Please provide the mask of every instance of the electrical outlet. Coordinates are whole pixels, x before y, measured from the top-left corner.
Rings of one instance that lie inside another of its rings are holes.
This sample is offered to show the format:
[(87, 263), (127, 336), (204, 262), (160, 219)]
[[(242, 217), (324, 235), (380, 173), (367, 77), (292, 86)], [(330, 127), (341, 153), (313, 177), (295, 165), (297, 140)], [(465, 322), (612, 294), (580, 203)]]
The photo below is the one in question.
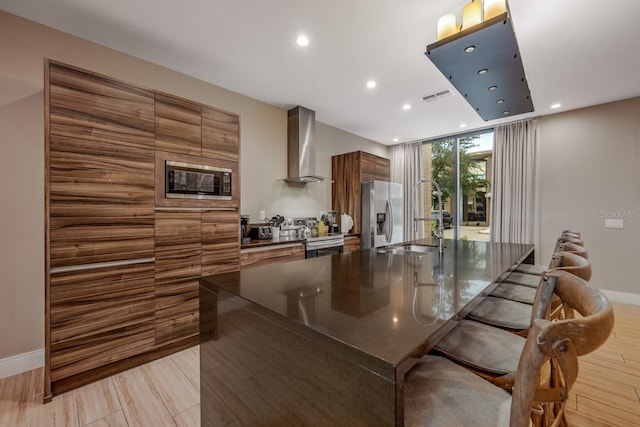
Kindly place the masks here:
[(266, 211), (262, 210), (260, 212), (260, 220), (265, 220), (266, 216), (265, 212)]
[(605, 219), (605, 228), (623, 229), (624, 227), (624, 220), (622, 219)]

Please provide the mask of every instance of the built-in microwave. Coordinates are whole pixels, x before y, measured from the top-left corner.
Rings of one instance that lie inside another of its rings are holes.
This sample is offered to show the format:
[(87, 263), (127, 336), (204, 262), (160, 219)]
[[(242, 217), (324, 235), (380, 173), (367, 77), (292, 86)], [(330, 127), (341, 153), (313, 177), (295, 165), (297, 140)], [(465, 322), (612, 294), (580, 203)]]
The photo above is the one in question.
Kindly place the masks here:
[(232, 170), (227, 168), (205, 165), (201, 165), (165, 160), (165, 198), (227, 200), (232, 200)]

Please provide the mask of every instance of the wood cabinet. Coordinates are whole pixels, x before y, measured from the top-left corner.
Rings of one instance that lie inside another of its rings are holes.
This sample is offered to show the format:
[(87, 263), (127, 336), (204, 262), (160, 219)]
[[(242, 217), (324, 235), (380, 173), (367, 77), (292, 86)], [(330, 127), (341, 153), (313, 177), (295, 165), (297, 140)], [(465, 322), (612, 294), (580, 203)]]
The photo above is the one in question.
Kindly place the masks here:
[(202, 215), (202, 275), (208, 275), (221, 273), (238, 270), (240, 266), (240, 221), (238, 210), (231, 210), (227, 211), (219, 210), (217, 211), (205, 211)]
[(158, 94), (155, 94), (155, 150), (166, 151), (180, 154), (201, 156), (202, 125), (202, 110), (199, 104), (176, 98)]
[[(113, 79), (52, 61), (46, 61), (45, 84), (45, 327), (45, 375), (44, 400), (49, 401), (53, 395), (198, 343), (198, 278), (203, 275), (240, 269), (239, 180), (239, 117), (198, 103), (136, 87)], [(201, 201), (191, 206), (187, 203), (165, 204), (163, 188), (164, 159), (230, 168), (233, 173), (233, 197), (227, 201)]]
[(375, 180), (390, 181), (390, 160), (361, 151), (332, 156), (332, 208), (337, 214), (339, 223), (341, 214), (348, 213), (353, 219), (354, 224), (349, 234), (361, 234), (361, 185), (363, 181)]
[(162, 346), (178, 341), (194, 341), (198, 334), (198, 279), (201, 274), (201, 212), (169, 211), (157, 211), (156, 215), (155, 284), (155, 314), (156, 318), (155, 341), (155, 346)]
[(239, 138), (240, 132), (239, 117), (233, 114), (207, 107), (202, 107), (202, 156), (217, 159), (238, 162), (239, 158)]
[(179, 342), (196, 344), (198, 333), (198, 280), (199, 276), (239, 270), (239, 248), (240, 244), (239, 217), (237, 211), (207, 211), (161, 210), (156, 212), (155, 286), (156, 306), (156, 347)]
[(344, 243), (344, 252), (351, 252), (360, 250), (361, 247), (360, 236), (345, 236)]
[(154, 262), (144, 262), (136, 264), (86, 269), (66, 272), (51, 273), (50, 284), (50, 373), (52, 382), (63, 380), (153, 349), (155, 345)]
[(305, 248), (303, 243), (292, 243), (290, 244), (284, 244), (252, 248), (242, 249), (240, 253), (240, 262), (242, 268), (259, 266), (288, 261), (303, 259), (305, 258)]

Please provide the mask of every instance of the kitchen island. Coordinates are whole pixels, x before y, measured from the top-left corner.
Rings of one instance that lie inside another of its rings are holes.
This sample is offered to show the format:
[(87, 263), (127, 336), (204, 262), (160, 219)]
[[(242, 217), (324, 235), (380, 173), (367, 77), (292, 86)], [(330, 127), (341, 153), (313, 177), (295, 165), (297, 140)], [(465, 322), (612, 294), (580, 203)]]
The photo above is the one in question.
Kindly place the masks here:
[[(403, 425), (403, 380), (405, 373), (494, 287), (494, 282), (532, 254), (534, 246), (528, 245), (447, 240), (444, 255), (433, 252), (422, 256), (385, 254), (373, 249), (254, 268), (200, 278), (200, 377), (202, 425), (222, 425), (234, 421), (249, 425)], [(437, 244), (429, 239), (421, 244)]]

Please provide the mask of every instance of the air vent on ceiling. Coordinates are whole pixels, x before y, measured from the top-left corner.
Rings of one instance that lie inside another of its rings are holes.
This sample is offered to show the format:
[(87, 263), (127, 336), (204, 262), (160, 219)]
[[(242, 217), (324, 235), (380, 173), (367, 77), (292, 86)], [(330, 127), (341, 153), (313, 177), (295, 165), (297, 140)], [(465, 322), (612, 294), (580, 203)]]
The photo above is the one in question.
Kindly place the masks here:
[(425, 102), (431, 102), (451, 95), (452, 93), (449, 89), (429, 94), (422, 96), (421, 99)]

